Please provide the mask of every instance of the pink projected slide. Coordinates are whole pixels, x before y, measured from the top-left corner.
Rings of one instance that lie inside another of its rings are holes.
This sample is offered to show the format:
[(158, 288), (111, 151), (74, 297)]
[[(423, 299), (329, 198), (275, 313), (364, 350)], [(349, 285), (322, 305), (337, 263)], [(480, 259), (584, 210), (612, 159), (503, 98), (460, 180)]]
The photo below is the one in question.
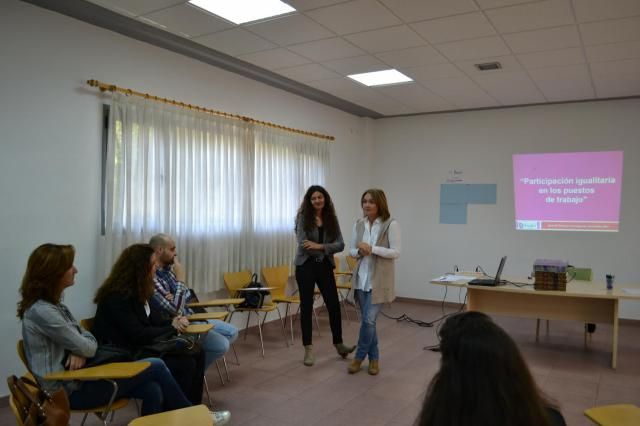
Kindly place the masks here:
[(598, 152), (554, 153), (536, 154), (513, 154), (513, 162), (516, 230), (590, 231), (615, 232), (619, 231), (619, 218), (623, 163), (623, 151), (604, 151)]

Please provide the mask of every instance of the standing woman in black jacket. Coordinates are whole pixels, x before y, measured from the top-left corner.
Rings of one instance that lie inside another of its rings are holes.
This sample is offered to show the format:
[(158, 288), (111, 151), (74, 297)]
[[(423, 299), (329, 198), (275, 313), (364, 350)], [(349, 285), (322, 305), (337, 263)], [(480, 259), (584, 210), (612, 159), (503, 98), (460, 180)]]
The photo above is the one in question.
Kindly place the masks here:
[(308, 188), (297, 213), (295, 228), (297, 241), (297, 250), (295, 261), (296, 269), (295, 273), (301, 301), (300, 315), (303, 345), (305, 349), (304, 365), (312, 366), (315, 360), (312, 349), (312, 315), (314, 299), (314, 290), (316, 283), (322, 295), (328, 311), (334, 346), (341, 357), (346, 358), (356, 347), (344, 345), (342, 338), (341, 318), (339, 302), (333, 269), (335, 268), (334, 254), (340, 252), (344, 249), (343, 239), (330, 195), (322, 186), (315, 185)]
[[(172, 320), (166, 319), (158, 312), (152, 309), (148, 301), (154, 293), (153, 279), (156, 268), (156, 256), (152, 247), (147, 244), (134, 244), (123, 251), (114, 265), (109, 276), (97, 291), (94, 301), (97, 305), (97, 310), (92, 331), (100, 344), (110, 344), (129, 349), (135, 353), (141, 346), (151, 344), (155, 338), (175, 330), (179, 332), (186, 328), (188, 321), (183, 317), (176, 317)], [(187, 397), (194, 404), (201, 404), (204, 369), (204, 356), (202, 352), (196, 355), (166, 355), (162, 358)]]

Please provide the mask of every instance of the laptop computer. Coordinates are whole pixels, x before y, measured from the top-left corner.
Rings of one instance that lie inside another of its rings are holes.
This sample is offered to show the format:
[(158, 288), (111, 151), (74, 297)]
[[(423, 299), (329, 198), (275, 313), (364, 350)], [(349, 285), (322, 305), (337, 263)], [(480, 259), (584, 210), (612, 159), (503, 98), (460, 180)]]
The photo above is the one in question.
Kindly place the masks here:
[(507, 256), (502, 256), (498, 269), (496, 273), (495, 278), (491, 279), (474, 279), (468, 282), (469, 285), (490, 286), (496, 286), (500, 285), (501, 281), (500, 279), (504, 266), (506, 262)]

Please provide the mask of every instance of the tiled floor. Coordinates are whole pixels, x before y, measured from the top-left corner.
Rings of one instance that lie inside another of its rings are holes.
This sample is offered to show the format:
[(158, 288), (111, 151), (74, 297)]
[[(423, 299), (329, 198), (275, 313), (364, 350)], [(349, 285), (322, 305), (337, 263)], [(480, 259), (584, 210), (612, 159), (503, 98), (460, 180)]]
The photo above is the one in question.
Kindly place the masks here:
[[(397, 322), (380, 316), (378, 323), (379, 338), (381, 345), (380, 376), (369, 376), (364, 370), (355, 376), (346, 373), (348, 362), (339, 358), (332, 347), (327, 317), (325, 312), (320, 316), (321, 336), (314, 330), (315, 367), (302, 366), (303, 350), (297, 329), (295, 345), (287, 347), (276, 321), (265, 326), (265, 358), (260, 357), (257, 330), (253, 329), (245, 341), (242, 336), (235, 342), (241, 365), (235, 365), (233, 355), (228, 356), (231, 382), (222, 387), (215, 368), (211, 368), (207, 375), (216, 408), (232, 410), (231, 425), (350, 425), (412, 425), (418, 413), (427, 383), (438, 368), (439, 354), (423, 350), (424, 346), (436, 343), (435, 328), (424, 328), (405, 322)], [(586, 407), (612, 403), (632, 403), (640, 405), (640, 326), (624, 323), (620, 329), (618, 367), (615, 371), (610, 368), (611, 327), (599, 325), (588, 348), (583, 347), (582, 323), (551, 321), (549, 335), (544, 334), (539, 343), (534, 342), (535, 321), (496, 316), (496, 321), (506, 329), (521, 348), (540, 387), (550, 396), (558, 401), (569, 426), (591, 425), (582, 413)], [(396, 317), (403, 313), (420, 320), (429, 321), (442, 315), (440, 306), (407, 302), (395, 302), (391, 308), (385, 308), (383, 312)], [(359, 326), (352, 316), (352, 322), (343, 319), (344, 339), (346, 343), (355, 343)], [(131, 407), (116, 414), (114, 425), (124, 425), (133, 418), (135, 410)], [(0, 424), (12, 424), (13, 420), (8, 408), (1, 408)], [(73, 415), (72, 424), (80, 424), (81, 416)], [(89, 419), (88, 425), (100, 424), (96, 419)]]

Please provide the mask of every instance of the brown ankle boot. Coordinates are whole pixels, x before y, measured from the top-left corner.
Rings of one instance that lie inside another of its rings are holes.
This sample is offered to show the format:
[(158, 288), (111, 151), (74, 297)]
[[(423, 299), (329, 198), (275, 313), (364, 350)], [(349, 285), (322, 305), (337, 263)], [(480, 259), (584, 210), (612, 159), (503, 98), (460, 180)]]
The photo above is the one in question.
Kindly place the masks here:
[(348, 373), (350, 374), (354, 374), (360, 371), (363, 360), (353, 359), (349, 367), (348, 368)]
[(371, 360), (369, 361), (368, 370), (368, 374), (373, 375), (377, 375), (379, 372), (379, 361), (377, 360)]
[(346, 358), (347, 356), (355, 350), (356, 346), (347, 346), (343, 343), (338, 343), (340, 344), (334, 344), (334, 346), (337, 352), (342, 358)]
[(305, 366), (313, 366), (315, 361), (315, 358), (312, 349), (312, 345), (307, 345), (305, 346), (304, 347), (305, 351), (304, 360), (303, 362)]

